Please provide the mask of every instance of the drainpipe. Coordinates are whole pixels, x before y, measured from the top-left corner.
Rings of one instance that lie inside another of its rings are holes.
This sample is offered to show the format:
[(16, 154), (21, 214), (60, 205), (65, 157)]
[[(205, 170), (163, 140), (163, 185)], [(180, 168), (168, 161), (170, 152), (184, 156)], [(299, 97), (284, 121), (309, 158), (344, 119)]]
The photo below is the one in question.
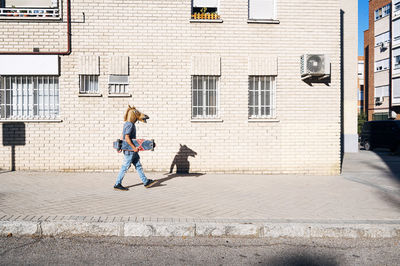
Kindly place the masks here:
[(0, 50), (0, 55), (70, 55), (71, 53), (71, 13), (70, 0), (67, 0), (67, 49), (66, 51), (54, 52), (8, 52), (1, 52)]
[(389, 32), (390, 37), (389, 46), (389, 67), (390, 65), (389, 74), (389, 103), (388, 118), (391, 119), (392, 107), (392, 94), (393, 96), (392, 87), (392, 73), (393, 69), (392, 60), (392, 41), (393, 37), (392, 24), (393, 23), (392, 18), (392, 14), (394, 6), (391, 5), (390, 7), (389, 22)]

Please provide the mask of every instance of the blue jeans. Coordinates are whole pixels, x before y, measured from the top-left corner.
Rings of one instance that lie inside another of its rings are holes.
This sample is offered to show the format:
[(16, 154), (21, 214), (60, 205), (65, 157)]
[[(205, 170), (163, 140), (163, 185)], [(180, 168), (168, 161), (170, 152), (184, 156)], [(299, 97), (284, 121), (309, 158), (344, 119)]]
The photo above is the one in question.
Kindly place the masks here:
[(143, 184), (147, 184), (148, 180), (145, 175), (143, 171), (142, 166), (139, 159), (140, 159), (138, 153), (133, 153), (133, 152), (128, 154), (124, 154), (124, 162), (122, 165), (115, 185), (121, 184), (125, 174), (131, 166), (132, 163), (135, 167)]

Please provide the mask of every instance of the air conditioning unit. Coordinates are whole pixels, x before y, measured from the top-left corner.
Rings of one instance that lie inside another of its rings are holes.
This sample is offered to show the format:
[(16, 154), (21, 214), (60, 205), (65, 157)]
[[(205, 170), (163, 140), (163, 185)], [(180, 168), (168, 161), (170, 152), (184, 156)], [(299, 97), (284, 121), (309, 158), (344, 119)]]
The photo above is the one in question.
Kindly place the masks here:
[(383, 102), (383, 97), (375, 97), (375, 105), (381, 105)]
[(303, 80), (309, 78), (314, 77), (318, 77), (322, 79), (329, 77), (331, 73), (330, 72), (330, 61), (328, 56), (324, 54), (305, 54), (301, 56), (301, 61), (300, 68), (301, 76)]

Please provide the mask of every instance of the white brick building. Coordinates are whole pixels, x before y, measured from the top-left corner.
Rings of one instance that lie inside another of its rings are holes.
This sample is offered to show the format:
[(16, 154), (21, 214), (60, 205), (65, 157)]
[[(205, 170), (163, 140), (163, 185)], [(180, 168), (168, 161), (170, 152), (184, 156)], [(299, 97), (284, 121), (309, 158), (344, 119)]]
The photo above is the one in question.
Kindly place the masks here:
[[(24, 8), (23, 1), (13, 0), (15, 8), (5, 0), (0, 15), (0, 34), (1, 116), (3, 145), (0, 145), (0, 168), (11, 168), (11, 145), (15, 143), (15, 169), (26, 170), (88, 171), (119, 170), (122, 156), (112, 149), (111, 142), (121, 135), (123, 114), (129, 103), (151, 117), (147, 124), (137, 124), (138, 137), (155, 138), (157, 145), (155, 152), (142, 152), (141, 157), (145, 170), (168, 171), (181, 146), (185, 145), (198, 155), (188, 158), (191, 172), (234, 172), (328, 174), (336, 174), (340, 171), (342, 122), (341, 111), (341, 35), (341, 0), (200, 0), (142, 1), (107, 0), (101, 1), (71, 0), (69, 17), (68, 1), (42, 1), (42, 6)], [(300, 75), (300, 56), (304, 54), (325, 54), (330, 58), (331, 74), (328, 82), (304, 82)], [(347, 80), (355, 85), (348, 89), (354, 93), (354, 113), (356, 117), (357, 52), (354, 44), (354, 56), (343, 67), (355, 73)], [(197, 19), (197, 13), (202, 3), (208, 6), (209, 19)], [(356, 16), (356, 3), (346, 10), (346, 16)], [(71, 35), (70, 48), (68, 33), (69, 24)], [(19, 139), (13, 135), (16, 128)]]

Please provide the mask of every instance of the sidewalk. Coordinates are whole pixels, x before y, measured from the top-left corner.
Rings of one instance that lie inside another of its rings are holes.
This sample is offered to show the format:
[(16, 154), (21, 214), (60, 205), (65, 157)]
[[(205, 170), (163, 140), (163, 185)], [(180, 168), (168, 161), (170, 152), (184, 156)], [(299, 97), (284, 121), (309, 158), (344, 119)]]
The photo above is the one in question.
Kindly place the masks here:
[(131, 189), (126, 192), (112, 190), (117, 173), (60, 173), (38, 172), (0, 172), (0, 235), (11, 233), (15, 235), (109, 235), (132, 236), (230, 236), (285, 237), (400, 237), (400, 156), (391, 156), (388, 151), (372, 152), (361, 151), (357, 154), (345, 154), (343, 166), (343, 174), (339, 176), (248, 175), (212, 174), (191, 174), (187, 175), (156, 173), (146, 173), (149, 178), (161, 180), (159, 185), (149, 189), (144, 188), (134, 170), (128, 173), (123, 184)]

